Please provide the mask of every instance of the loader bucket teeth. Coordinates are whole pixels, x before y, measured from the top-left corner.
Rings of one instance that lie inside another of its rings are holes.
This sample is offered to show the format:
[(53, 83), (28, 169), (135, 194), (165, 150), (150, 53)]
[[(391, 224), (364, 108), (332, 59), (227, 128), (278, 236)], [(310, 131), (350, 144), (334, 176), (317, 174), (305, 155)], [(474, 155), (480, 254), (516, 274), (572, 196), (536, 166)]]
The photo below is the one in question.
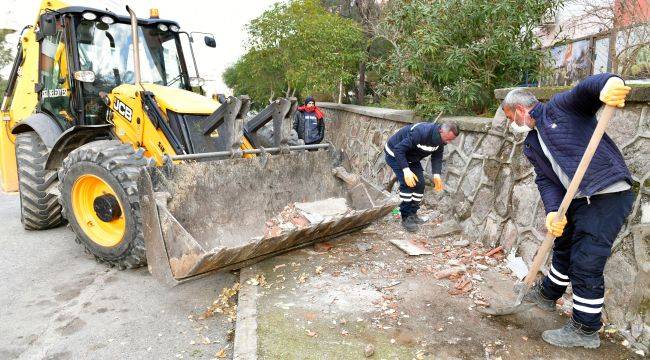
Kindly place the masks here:
[[(396, 204), (396, 200), (359, 177), (353, 182), (343, 182), (333, 174), (332, 153), (327, 151), (303, 151), (280, 155), (264, 155), (248, 159), (242, 158), (177, 164), (166, 168), (150, 168), (142, 171), (139, 186), (148, 264), (151, 273), (163, 282), (172, 285), (213, 271), (235, 269), (277, 254), (342, 235), (368, 226), (371, 222), (388, 214)], [(277, 215), (289, 204), (298, 202), (306, 203), (333, 198), (344, 198), (351, 210), (343, 215), (312, 222), (306, 226), (264, 237), (264, 231), (267, 220)]]

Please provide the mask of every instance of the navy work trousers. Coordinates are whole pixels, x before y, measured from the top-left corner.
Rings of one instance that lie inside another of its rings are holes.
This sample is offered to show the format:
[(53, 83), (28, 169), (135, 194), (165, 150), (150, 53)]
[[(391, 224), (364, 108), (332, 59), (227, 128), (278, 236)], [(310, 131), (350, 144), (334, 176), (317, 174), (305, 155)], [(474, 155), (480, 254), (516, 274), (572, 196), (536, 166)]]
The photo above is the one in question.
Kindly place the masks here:
[(588, 198), (579, 198), (572, 201), (566, 214), (568, 222), (562, 235), (555, 240), (553, 251), (552, 266), (548, 274), (543, 281), (542, 293), (549, 298), (555, 300), (561, 298), (570, 282), (573, 290), (573, 320), (590, 330), (598, 330), (602, 327), (601, 316), (605, 293), (603, 271), (608, 258), (611, 254), (612, 245), (632, 208), (635, 195), (629, 190), (620, 192), (598, 195)]
[(400, 208), (401, 217), (405, 219), (411, 215), (415, 215), (420, 207), (424, 192), (425, 186), (425, 180), (422, 166), (420, 162), (409, 163), (409, 167), (413, 173), (417, 176), (418, 180), (414, 187), (410, 187), (405, 183), (403, 169), (400, 168), (395, 158), (389, 154), (385, 153), (386, 162), (391, 168), (395, 174), (399, 183), (399, 196), (401, 201)]

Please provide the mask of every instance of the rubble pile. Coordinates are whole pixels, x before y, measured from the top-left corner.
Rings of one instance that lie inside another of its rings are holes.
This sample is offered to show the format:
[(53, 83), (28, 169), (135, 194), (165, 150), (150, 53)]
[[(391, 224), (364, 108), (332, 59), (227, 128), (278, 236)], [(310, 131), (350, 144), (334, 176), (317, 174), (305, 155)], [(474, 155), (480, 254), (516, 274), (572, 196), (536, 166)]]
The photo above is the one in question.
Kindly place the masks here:
[(276, 216), (266, 221), (264, 232), (264, 237), (268, 238), (276, 236), (296, 230), (305, 228), (311, 225), (331, 220), (337, 217), (341, 217), (354, 212), (347, 204), (346, 199), (342, 198), (330, 198), (328, 199), (305, 203), (296, 202), (288, 205)]

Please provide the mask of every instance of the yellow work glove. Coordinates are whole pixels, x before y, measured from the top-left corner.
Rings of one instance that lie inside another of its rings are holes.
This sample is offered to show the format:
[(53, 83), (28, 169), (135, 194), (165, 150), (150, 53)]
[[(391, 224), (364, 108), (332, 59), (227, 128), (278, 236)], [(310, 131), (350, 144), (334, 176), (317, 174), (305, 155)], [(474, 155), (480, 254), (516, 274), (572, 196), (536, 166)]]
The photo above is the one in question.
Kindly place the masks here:
[(404, 178), (407, 186), (410, 187), (415, 187), (416, 184), (418, 180), (418, 178), (409, 168), (405, 168), (404, 170), (403, 168)]
[(433, 180), (434, 186), (434, 188), (436, 192), (440, 192), (444, 189), (442, 180), (439, 174), (434, 174)]
[(560, 219), (554, 220), (558, 212), (549, 212), (547, 215), (545, 224), (548, 232), (550, 232), (553, 236), (557, 237), (561, 236), (567, 223), (567, 219), (565, 215), (560, 221)]
[(622, 108), (625, 104), (625, 99), (631, 88), (625, 85), (622, 79), (617, 77), (613, 77), (608, 80), (603, 88), (600, 93), (600, 100), (607, 105)]

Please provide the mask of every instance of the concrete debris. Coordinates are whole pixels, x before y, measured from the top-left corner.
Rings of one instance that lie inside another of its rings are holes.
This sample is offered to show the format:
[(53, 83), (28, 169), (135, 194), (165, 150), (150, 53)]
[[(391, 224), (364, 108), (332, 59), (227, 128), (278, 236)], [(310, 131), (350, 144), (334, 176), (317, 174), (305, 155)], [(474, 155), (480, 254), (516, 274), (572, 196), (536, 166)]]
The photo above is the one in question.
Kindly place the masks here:
[(463, 239), (461, 237), (461, 239), (452, 243), (452, 246), (459, 247), (465, 247), (469, 246), (470, 243), (469, 240)]
[(526, 276), (528, 273), (528, 268), (524, 261), (522, 257), (513, 257), (508, 259), (507, 266), (514, 274), (519, 280), (523, 280)]
[(278, 236), (285, 233), (308, 227), (313, 224), (317, 224), (325, 221), (329, 221), (337, 217), (343, 216), (351, 212), (345, 198), (330, 198), (325, 200), (303, 203), (295, 203), (287, 205), (278, 215), (271, 219), (267, 220), (265, 224), (264, 237), (268, 238)]
[(302, 203), (295, 203), (295, 208), (305, 213), (315, 215), (319, 215), (323, 217), (332, 217), (339, 216), (343, 215), (350, 210), (348, 206), (345, 198), (330, 198), (326, 199), (312, 202)]
[(425, 248), (421, 245), (411, 240), (392, 239), (390, 242), (406, 253), (411, 256), (428, 255), (432, 255), (433, 253)]
[(357, 243), (356, 246), (359, 251), (366, 252), (372, 250), (372, 245), (369, 244), (364, 242), (359, 242), (361, 243)]
[(442, 223), (437, 226), (431, 233), (431, 237), (439, 237), (456, 234), (460, 233), (462, 230), (459, 224), (456, 220), (450, 220)]

